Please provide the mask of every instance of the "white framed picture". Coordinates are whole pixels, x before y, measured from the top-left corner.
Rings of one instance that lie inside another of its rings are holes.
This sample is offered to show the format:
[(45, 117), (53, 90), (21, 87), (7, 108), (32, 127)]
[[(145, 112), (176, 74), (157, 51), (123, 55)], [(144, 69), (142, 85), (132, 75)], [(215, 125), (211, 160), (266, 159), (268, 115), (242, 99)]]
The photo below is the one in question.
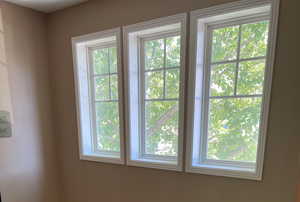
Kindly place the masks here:
[(0, 111), (0, 137), (11, 137), (12, 135), (12, 128), (10, 116), (10, 113), (6, 111)]

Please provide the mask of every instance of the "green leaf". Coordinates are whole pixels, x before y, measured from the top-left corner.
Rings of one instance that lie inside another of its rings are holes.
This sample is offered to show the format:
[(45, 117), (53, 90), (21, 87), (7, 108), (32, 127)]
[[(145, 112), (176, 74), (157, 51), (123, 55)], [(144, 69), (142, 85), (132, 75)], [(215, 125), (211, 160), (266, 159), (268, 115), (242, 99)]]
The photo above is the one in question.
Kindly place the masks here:
[(103, 48), (105, 49), (100, 49), (93, 51), (93, 55), (94, 71), (95, 74), (104, 74), (108, 73), (109, 69), (109, 65), (108, 50), (107, 48)]
[(209, 114), (208, 129), (208, 152), (207, 156), (209, 159), (237, 161), (256, 162), (256, 155), (259, 131), (260, 114), (262, 98), (231, 98), (229, 99), (211, 99), (210, 102)]
[(159, 68), (163, 68), (164, 64), (164, 40), (162, 39), (157, 39), (159, 40), (155, 40), (147, 41), (145, 43), (145, 69), (152, 69)]
[(236, 59), (237, 55), (238, 40), (239, 32), (239, 26), (233, 26), (231, 27), (227, 27), (213, 30), (212, 43), (212, 62), (214, 62), (232, 60)]
[(241, 36), (241, 50), (240, 57), (244, 59), (253, 57), (266, 56), (267, 45), (268, 37), (268, 30), (269, 22), (267, 21), (263, 21), (263, 22), (247, 24), (242, 25), (241, 30), (242, 31)]
[(262, 94), (263, 88), (264, 78), (265, 64), (265, 60), (254, 60), (256, 61), (251, 61), (241, 62), (239, 65), (239, 69), (237, 85), (237, 94), (240, 95), (245, 95)]
[(120, 144), (119, 123), (119, 119), (118, 102), (103, 102), (99, 103), (96, 103), (96, 120), (97, 126), (96, 124), (97, 132), (97, 146), (99, 150), (108, 151), (114, 151), (119, 152), (120, 150)]
[(234, 91), (235, 79), (236, 63), (227, 63), (229, 64), (213, 65), (211, 68), (210, 96), (228, 96), (233, 95)]

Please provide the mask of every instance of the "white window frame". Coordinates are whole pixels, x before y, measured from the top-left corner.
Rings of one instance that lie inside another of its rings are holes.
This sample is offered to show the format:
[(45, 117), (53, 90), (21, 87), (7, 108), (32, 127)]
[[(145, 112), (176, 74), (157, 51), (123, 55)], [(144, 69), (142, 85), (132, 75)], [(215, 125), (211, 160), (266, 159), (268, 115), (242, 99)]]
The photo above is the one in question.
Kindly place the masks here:
[[(166, 80), (166, 72), (167, 70), (176, 69), (181, 69), (181, 65), (174, 67), (166, 67), (166, 38), (180, 35), (180, 31), (179, 29), (175, 29), (164, 33), (158, 33), (146, 35), (141, 35), (139, 36), (140, 58), (140, 93), (144, 98), (145, 96), (145, 72), (151, 72), (164, 71), (164, 90), (163, 88), (164, 95), (163, 93), (164, 98), (158, 99), (154, 99), (152, 100), (159, 101), (167, 100), (172, 101), (178, 101), (179, 103), (179, 98), (180, 97), (172, 99), (174, 98), (167, 99), (169, 98), (165, 98), (166, 88), (165, 84)], [(163, 39), (165, 44), (164, 49), (164, 66), (165, 67), (148, 70), (145, 69), (145, 60), (144, 62), (145, 54), (145, 42), (153, 40), (157, 40), (155, 39)], [(140, 154), (142, 159), (159, 159), (163, 160), (176, 161), (176, 157), (170, 156), (163, 156), (163, 157), (158, 155), (146, 154), (145, 141), (145, 119), (141, 119), (141, 137), (140, 142), (141, 140), (140, 147)], [(145, 100), (141, 98), (141, 117), (144, 117), (145, 107)]]
[[(183, 136), (184, 110), (185, 68), (186, 31), (186, 13), (157, 19), (124, 27), (123, 37), (124, 45), (124, 56), (125, 78), (125, 85), (126, 93), (125, 95), (126, 105), (125, 109), (126, 113), (126, 118), (127, 134), (126, 138), (127, 150), (127, 165), (152, 168), (180, 171), (182, 170)], [(138, 86), (140, 86), (140, 71), (142, 71), (140, 53), (141, 50), (140, 43), (141, 38), (150, 37), (163, 36), (164, 34), (168, 34), (176, 29), (180, 32), (181, 40), (181, 53), (180, 76), (179, 108), (178, 152), (177, 157), (173, 158), (164, 157), (153, 155), (142, 155), (141, 147), (142, 143), (140, 142), (141, 136), (141, 127), (142, 121), (140, 116), (142, 109), (135, 106), (140, 106), (139, 101), (141, 92)]]
[[(80, 159), (84, 160), (111, 163), (120, 164), (125, 164), (125, 158), (124, 136), (123, 101), (122, 79), (121, 52), (121, 28), (116, 28), (114, 29), (108, 30), (72, 38), (73, 59), (74, 67), (74, 79), (76, 91), (77, 116), (78, 124), (79, 147)], [(118, 86), (118, 96), (120, 139), (120, 152), (108, 151), (100, 151), (96, 149), (96, 144), (95, 137), (97, 137), (95, 123), (95, 110), (94, 85), (92, 65), (91, 51), (95, 49), (108, 47), (109, 46), (115, 46), (117, 50), (117, 64)]]
[[(279, 0), (250, 0), (246, 1), (240, 1), (226, 4), (205, 9), (196, 10), (191, 12), (190, 31), (191, 35), (190, 46), (190, 60), (189, 83), (188, 101), (187, 132), (186, 163), (186, 170), (187, 172), (230, 177), (258, 180), (262, 179), (263, 166), (267, 127), (272, 78), (276, 41), (277, 24), (279, 7)], [(257, 19), (264, 19), (268, 14), (269, 22), (269, 33), (268, 46), (266, 60), (262, 108), (260, 123), (260, 133), (258, 143), (258, 147), (256, 164), (239, 162), (235, 163), (228, 161), (224, 161), (206, 160), (202, 158), (205, 153), (206, 141), (203, 141), (205, 137), (204, 131), (205, 127), (205, 115), (207, 110), (205, 106), (208, 89), (207, 85), (209, 74), (207, 67), (208, 55), (210, 52), (210, 46), (207, 31), (208, 25), (223, 22), (226, 24), (228, 20), (239, 21), (241, 22), (251, 16)]]

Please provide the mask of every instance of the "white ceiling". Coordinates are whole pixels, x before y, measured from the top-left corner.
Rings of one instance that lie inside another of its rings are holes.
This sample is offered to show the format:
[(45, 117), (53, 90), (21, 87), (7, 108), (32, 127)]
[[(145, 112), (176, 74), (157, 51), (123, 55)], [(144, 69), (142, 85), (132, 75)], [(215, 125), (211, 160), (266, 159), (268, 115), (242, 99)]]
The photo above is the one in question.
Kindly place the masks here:
[(9, 2), (26, 7), (27, 7), (40, 11), (48, 13), (55, 11), (72, 6), (86, 1), (88, 0), (7, 0), (5, 1)]

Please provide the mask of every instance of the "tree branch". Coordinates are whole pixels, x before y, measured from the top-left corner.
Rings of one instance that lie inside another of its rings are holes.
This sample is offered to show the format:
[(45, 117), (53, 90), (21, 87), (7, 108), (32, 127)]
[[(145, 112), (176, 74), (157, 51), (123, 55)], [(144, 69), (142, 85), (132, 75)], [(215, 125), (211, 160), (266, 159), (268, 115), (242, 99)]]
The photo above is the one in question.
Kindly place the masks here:
[(159, 118), (152, 128), (149, 128), (146, 132), (147, 136), (150, 136), (154, 134), (157, 130), (161, 129), (161, 128), (166, 122), (172, 118), (174, 114), (178, 111), (178, 105), (175, 105), (173, 106), (165, 113)]

